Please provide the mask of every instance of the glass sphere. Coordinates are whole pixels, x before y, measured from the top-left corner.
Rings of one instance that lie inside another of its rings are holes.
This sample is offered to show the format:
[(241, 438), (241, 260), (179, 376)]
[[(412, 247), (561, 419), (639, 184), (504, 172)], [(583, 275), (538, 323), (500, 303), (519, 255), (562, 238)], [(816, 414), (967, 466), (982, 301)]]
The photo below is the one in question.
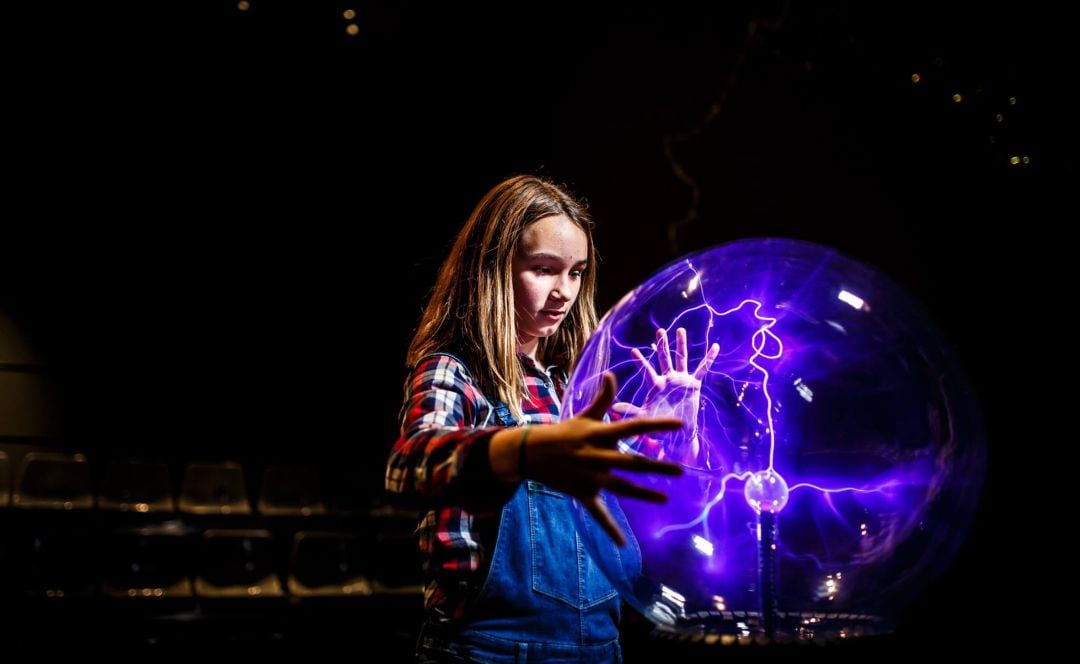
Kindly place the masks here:
[(628, 545), (618, 550), (585, 510), (578, 508), (578, 530), (597, 564), (631, 605), (659, 625), (676, 630), (706, 631), (730, 638), (825, 639), (887, 632), (897, 609), (912, 600), (952, 558), (971, 518), (985, 471), (985, 436), (973, 391), (939, 333), (915, 302), (883, 274), (824, 246), (785, 239), (743, 240), (691, 254), (663, 268), (609, 311), (586, 346), (564, 394), (563, 417), (571, 417), (592, 403), (605, 370), (616, 374), (619, 390), (608, 417), (674, 416), (684, 420), (683, 429), (620, 440), (622, 451), (681, 464), (681, 477), (626, 473), (627, 479), (667, 494), (668, 503), (661, 505), (603, 494), (609, 509), (628, 535)]

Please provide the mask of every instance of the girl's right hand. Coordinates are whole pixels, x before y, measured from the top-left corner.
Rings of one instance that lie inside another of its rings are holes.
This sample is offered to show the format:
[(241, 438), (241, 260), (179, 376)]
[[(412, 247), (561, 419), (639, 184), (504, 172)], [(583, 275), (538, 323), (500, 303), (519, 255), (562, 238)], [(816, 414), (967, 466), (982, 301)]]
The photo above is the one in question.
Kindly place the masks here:
[(625, 545), (626, 538), (607, 510), (600, 496), (601, 489), (619, 495), (659, 503), (667, 501), (663, 493), (641, 487), (611, 472), (615, 470), (657, 473), (676, 477), (683, 472), (680, 466), (617, 451), (618, 440), (654, 431), (676, 430), (683, 426), (683, 422), (675, 418), (636, 417), (611, 423), (602, 421), (616, 395), (616, 378), (608, 371), (604, 376), (600, 391), (590, 406), (577, 416), (555, 424), (532, 426), (524, 451), (527, 477), (576, 498), (592, 515), (618, 545)]

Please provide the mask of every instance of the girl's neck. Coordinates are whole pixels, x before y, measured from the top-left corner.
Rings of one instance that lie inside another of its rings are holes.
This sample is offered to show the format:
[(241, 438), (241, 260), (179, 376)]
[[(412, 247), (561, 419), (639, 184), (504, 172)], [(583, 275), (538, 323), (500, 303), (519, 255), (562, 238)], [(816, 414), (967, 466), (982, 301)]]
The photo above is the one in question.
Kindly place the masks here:
[(524, 354), (533, 360), (538, 366), (542, 366), (541, 362), (537, 356), (539, 344), (539, 339), (535, 337), (526, 342), (518, 344), (516, 350), (518, 354)]
[(524, 354), (529, 356), (535, 358), (539, 345), (539, 337), (532, 337), (524, 341), (519, 340), (516, 346), (516, 352), (520, 354)]

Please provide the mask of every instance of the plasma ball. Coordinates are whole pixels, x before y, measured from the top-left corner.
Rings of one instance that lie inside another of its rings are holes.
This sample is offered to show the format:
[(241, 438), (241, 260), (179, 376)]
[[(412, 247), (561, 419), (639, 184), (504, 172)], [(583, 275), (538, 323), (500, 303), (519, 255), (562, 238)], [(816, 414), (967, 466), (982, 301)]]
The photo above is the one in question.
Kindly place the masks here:
[(619, 549), (585, 506), (575, 503), (575, 526), (592, 562), (636, 611), (667, 629), (691, 635), (786, 637), (799, 640), (888, 633), (894, 617), (923, 591), (957, 551), (973, 514), (985, 472), (986, 438), (974, 391), (951, 348), (919, 303), (884, 274), (829, 247), (780, 238), (747, 239), (705, 249), (669, 263), (625, 295), (605, 316), (583, 348), (565, 389), (561, 418), (585, 413), (603, 387), (606, 372), (614, 374), (618, 386), (606, 419), (671, 416), (685, 423), (681, 429), (630, 436), (618, 441), (619, 452), (681, 465), (682, 475), (627, 477), (667, 496), (662, 505), (605, 492), (602, 497), (611, 517), (627, 536), (627, 544)]
[(786, 506), (789, 496), (789, 488), (787, 483), (781, 475), (772, 469), (756, 472), (747, 479), (744, 490), (745, 499), (752, 509), (758, 512), (778, 513)]

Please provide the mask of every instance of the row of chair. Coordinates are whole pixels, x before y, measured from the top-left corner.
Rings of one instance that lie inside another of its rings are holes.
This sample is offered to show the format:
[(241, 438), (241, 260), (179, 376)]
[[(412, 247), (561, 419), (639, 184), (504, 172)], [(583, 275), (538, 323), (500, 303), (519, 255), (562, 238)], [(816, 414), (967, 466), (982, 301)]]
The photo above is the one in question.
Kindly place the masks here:
[(397, 528), (375, 529), (363, 533), (297, 530), (287, 541), (266, 529), (195, 529), (176, 520), (152, 526), (100, 532), (92, 529), (58, 529), (8, 533), (0, 542), (0, 594), (51, 599), (96, 596), (145, 599), (369, 596), (381, 594), (419, 594), (420, 569), (411, 533)]
[(97, 479), (86, 455), (49, 452), (31, 452), (24, 454), (15, 469), (6, 453), (0, 450), (0, 507), (59, 510), (82, 510), (96, 508), (109, 511), (143, 513), (162, 513), (179, 512), (202, 515), (247, 515), (256, 512), (268, 516), (352, 515), (365, 512), (370, 506), (370, 487), (358, 486), (357, 478), (342, 474), (323, 476), (316, 468), (272, 465), (263, 468), (256, 501), (250, 500), (243, 466), (235, 462), (209, 463), (188, 463), (183, 466), (181, 480), (176, 490), (169, 464), (165, 462), (121, 459), (109, 461)]

